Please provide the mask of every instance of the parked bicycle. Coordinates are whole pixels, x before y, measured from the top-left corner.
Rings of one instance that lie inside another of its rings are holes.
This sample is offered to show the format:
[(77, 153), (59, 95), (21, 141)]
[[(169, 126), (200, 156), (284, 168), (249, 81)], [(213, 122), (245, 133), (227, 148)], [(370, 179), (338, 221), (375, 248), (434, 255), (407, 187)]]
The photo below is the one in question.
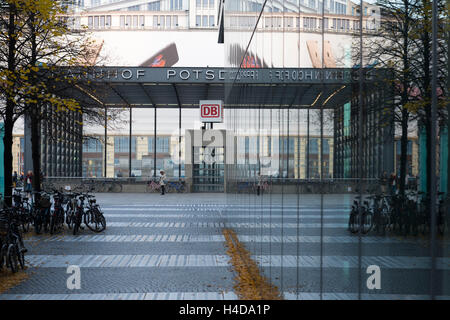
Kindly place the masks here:
[(49, 194), (43, 191), (39, 192), (33, 192), (37, 200), (33, 202), (32, 207), (33, 222), (34, 228), (36, 234), (40, 234), (43, 229), (44, 233), (49, 231), (50, 223), (50, 209), (52, 205)]
[(167, 184), (166, 189), (167, 187), (167, 192), (173, 192), (182, 193), (186, 191), (185, 188), (184, 181), (180, 181), (169, 181)]
[(161, 186), (158, 182), (153, 179), (151, 179), (147, 184), (146, 191), (149, 192), (159, 192), (161, 187)]
[(23, 243), (22, 236), (19, 229), (20, 222), (15, 213), (15, 209), (9, 208), (0, 210), (0, 269), (5, 265), (14, 273), (18, 271), (19, 264), (23, 270), (25, 267), (25, 252), (27, 251)]
[[(407, 190), (403, 196), (399, 195), (384, 195), (378, 194), (366, 196), (366, 199), (361, 203), (355, 200), (350, 213), (348, 228), (352, 233), (357, 233), (360, 229), (363, 234), (368, 233), (372, 229), (379, 234), (385, 234), (389, 230), (395, 234), (405, 236), (409, 235), (428, 234), (431, 230), (430, 199), (428, 195), (422, 192), (418, 192), (411, 190)], [(443, 235), (450, 230), (449, 198), (444, 198), (444, 193), (439, 193), (439, 199), (435, 199), (438, 208), (436, 226), (440, 235)], [(370, 221), (373, 217), (373, 224), (370, 228)]]
[[(360, 205), (360, 201), (354, 200), (350, 214), (348, 228), (352, 233), (356, 233), (361, 232), (362, 234), (366, 234), (372, 229), (373, 225), (373, 214), (371, 210), (369, 210), (369, 202), (366, 200), (364, 200), (362, 205)], [(360, 196), (355, 197), (359, 200), (362, 200)]]

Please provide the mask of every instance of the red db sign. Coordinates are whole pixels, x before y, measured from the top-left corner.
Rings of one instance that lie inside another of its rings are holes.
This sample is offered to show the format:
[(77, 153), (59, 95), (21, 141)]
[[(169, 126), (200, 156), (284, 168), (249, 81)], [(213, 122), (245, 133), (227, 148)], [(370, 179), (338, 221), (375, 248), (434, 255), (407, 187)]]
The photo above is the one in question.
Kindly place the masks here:
[(200, 101), (200, 120), (203, 122), (223, 122), (223, 105), (222, 101), (218, 100), (204, 100)]

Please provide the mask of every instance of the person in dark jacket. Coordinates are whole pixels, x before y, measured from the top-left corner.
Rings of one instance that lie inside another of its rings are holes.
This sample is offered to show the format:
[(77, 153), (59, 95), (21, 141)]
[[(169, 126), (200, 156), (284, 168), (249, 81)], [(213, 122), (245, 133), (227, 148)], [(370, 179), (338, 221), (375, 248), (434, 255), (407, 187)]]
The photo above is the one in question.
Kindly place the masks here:
[(28, 198), (31, 199), (32, 195), (32, 190), (33, 176), (33, 172), (30, 170), (29, 170), (25, 178), (24, 185), (24, 190), (27, 194)]
[(160, 178), (159, 182), (161, 189), (161, 195), (164, 195), (165, 193), (166, 177), (165, 172), (166, 171), (162, 170), (160, 172)]
[(396, 174), (393, 172), (392, 172), (389, 178), (389, 183), (390, 191), (391, 195), (395, 195), (397, 190), (397, 184), (398, 180)]

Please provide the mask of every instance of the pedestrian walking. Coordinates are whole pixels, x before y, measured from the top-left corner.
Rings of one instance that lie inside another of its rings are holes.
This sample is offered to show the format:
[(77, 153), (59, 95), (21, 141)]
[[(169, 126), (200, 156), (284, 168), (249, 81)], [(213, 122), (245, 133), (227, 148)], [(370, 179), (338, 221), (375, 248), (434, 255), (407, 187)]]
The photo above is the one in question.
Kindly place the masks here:
[(33, 176), (33, 172), (30, 170), (29, 170), (25, 178), (25, 186), (24, 190), (27, 194), (28, 197), (31, 201), (32, 195), (32, 188)]
[(388, 181), (389, 179), (388, 175), (386, 171), (383, 171), (382, 175), (380, 177), (380, 184), (381, 192), (382, 194), (386, 194), (387, 192)]
[(260, 196), (262, 187), (263, 187), (263, 179), (260, 172), (258, 172), (257, 179), (257, 195)]
[(409, 173), (406, 173), (405, 180), (405, 188), (406, 190), (410, 189), (410, 177)]
[(14, 173), (12, 177), (13, 188), (16, 188), (18, 180), (18, 175), (16, 171), (14, 171)]
[(160, 177), (159, 182), (161, 189), (161, 195), (164, 195), (165, 193), (165, 184), (166, 176), (164, 170), (161, 170), (160, 173)]

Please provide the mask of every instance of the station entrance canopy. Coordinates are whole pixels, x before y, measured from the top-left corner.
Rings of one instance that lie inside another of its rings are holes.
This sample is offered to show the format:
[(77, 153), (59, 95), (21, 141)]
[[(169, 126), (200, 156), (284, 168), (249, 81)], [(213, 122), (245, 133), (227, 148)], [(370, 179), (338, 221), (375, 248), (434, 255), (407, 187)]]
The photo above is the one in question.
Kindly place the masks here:
[[(109, 67), (94, 67), (81, 78), (76, 87), (71, 94), (74, 98), (81, 97), (85, 100), (87, 96), (102, 107), (123, 107), (198, 108), (199, 100), (225, 100), (224, 108), (333, 108), (344, 104), (349, 101), (358, 83), (358, 69), (339, 68), (335, 69), (289, 68), (246, 69), (226, 68), (175, 68)], [(365, 83), (376, 82), (386, 78), (386, 69), (363, 69)], [(68, 73), (77, 74), (73, 69), (68, 69)]]

